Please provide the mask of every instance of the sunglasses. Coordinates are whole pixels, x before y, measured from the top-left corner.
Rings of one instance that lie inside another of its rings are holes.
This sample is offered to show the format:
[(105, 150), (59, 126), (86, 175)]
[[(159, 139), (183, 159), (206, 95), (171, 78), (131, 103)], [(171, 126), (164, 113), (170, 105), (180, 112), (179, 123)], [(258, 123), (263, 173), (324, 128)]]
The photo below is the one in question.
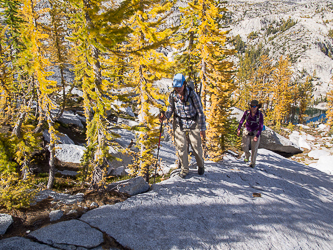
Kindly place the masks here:
[(255, 105), (253, 106), (250, 107), (252, 108), (256, 108), (258, 106)]

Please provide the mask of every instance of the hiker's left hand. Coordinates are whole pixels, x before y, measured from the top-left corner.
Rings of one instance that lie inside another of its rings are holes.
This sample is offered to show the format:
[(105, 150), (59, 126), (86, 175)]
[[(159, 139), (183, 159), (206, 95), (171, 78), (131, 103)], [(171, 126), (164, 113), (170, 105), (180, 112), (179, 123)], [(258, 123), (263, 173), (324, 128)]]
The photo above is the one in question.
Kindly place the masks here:
[(201, 136), (204, 141), (206, 137), (206, 135), (205, 131), (200, 131), (200, 136)]
[(256, 135), (253, 140), (255, 142), (259, 141), (258, 140), (258, 137)]
[(159, 120), (161, 122), (167, 119), (164, 113), (160, 113)]

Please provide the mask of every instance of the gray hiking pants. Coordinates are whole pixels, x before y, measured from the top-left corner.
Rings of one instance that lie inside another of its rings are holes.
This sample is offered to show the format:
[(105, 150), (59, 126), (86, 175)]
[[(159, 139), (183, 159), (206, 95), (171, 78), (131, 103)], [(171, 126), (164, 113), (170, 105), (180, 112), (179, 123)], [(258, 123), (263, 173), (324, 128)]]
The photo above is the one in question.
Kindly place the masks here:
[(181, 129), (179, 125), (175, 121), (173, 124), (175, 140), (175, 143), (181, 163), (181, 169), (184, 173), (188, 173), (189, 171), (188, 153), (188, 147), (186, 137), (186, 133), (188, 133), (191, 146), (197, 163), (198, 167), (204, 167), (204, 165), (202, 145), (199, 127), (197, 122), (194, 127), (190, 129)]
[[(246, 129), (243, 130), (242, 141), (242, 145), (241, 143), (242, 149), (245, 153), (245, 159), (249, 160), (250, 156), (251, 155), (251, 163), (253, 167), (255, 166), (257, 155), (257, 153), (260, 141), (260, 135), (257, 141), (256, 143), (254, 140), (253, 140), (258, 131), (254, 131), (253, 134), (253, 136), (250, 136), (248, 131)], [(250, 151), (250, 144), (251, 146), (251, 153), (250, 155), (249, 149)]]

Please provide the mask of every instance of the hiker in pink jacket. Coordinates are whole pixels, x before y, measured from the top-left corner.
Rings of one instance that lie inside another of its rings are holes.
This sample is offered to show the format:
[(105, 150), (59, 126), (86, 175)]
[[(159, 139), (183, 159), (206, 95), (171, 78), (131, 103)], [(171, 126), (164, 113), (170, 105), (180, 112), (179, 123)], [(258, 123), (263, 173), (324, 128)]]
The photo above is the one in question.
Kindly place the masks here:
[[(250, 167), (254, 169), (256, 161), (258, 147), (260, 142), (260, 136), (263, 129), (263, 116), (259, 109), (261, 106), (257, 100), (252, 100), (250, 104), (250, 110), (245, 111), (242, 118), (239, 123), (237, 134), (239, 137), (241, 128), (245, 121), (245, 129), (243, 130), (242, 141), (242, 149), (245, 153), (244, 161), (249, 162), (250, 155), (252, 156), (251, 159)], [(251, 146), (251, 155), (249, 151)]]

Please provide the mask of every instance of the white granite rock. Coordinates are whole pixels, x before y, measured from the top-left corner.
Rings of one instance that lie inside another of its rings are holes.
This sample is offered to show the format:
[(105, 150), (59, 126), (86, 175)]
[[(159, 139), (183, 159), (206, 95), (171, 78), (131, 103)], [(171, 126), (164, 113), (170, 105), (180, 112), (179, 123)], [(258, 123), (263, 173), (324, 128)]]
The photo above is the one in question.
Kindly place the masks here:
[(124, 106), (126, 105), (121, 101), (117, 100), (113, 102), (112, 107), (113, 109), (122, 111), (123, 112), (133, 117), (135, 117), (135, 113), (134, 115), (132, 108), (128, 106)]
[(85, 147), (71, 144), (57, 144), (56, 147), (56, 151), (55, 156), (58, 160), (62, 162), (77, 163), (81, 163), (81, 160), (85, 150)]
[[(333, 41), (328, 35), (329, 31), (333, 29), (333, 24), (328, 20), (332, 20), (332, 12), (330, 8), (326, 7), (331, 1), (322, 0), (310, 1), (304, 0), (278, 1), (251, 0), (247, 1), (232, 0), (228, 2), (228, 8), (231, 12), (231, 20), (230, 33), (231, 37), (240, 36), (247, 46), (256, 46), (263, 43), (263, 50), (269, 50), (269, 56), (275, 64), (281, 56), (290, 55), (293, 71), (293, 77), (299, 77), (301, 81), (305, 81), (307, 76), (315, 74), (313, 95), (315, 99), (325, 96), (331, 84), (331, 80), (333, 65), (332, 51)], [(281, 31), (282, 24), (289, 19), (296, 23)], [(256, 35), (256, 38), (248, 38), (251, 33)], [(299, 72), (306, 72), (304, 75)], [(275, 33), (272, 29), (277, 29)]]
[(77, 210), (73, 209), (74, 210), (70, 210), (67, 214), (67, 215), (76, 214), (77, 212)]
[(12, 216), (7, 214), (0, 214), (0, 235), (1, 235), (5, 234), (8, 228), (13, 222)]
[(55, 221), (59, 220), (63, 215), (65, 213), (61, 210), (55, 210), (53, 211), (52, 211), (49, 213), (50, 221)]
[(120, 192), (126, 193), (130, 195), (134, 195), (148, 191), (150, 187), (148, 183), (140, 176), (137, 176), (137, 177), (130, 179), (113, 183), (108, 185), (107, 189), (109, 190), (113, 190), (115, 189)]
[(79, 173), (77, 171), (63, 170), (62, 171), (58, 170), (57, 169), (57, 173), (59, 173), (66, 176), (75, 176)]
[[(114, 205), (107, 205), (90, 211), (83, 215), (81, 219), (115, 238), (117, 242), (132, 249), (269, 249), (273, 247), (277, 249), (331, 249), (333, 222), (332, 214), (333, 210), (332, 182), (330, 176), (313, 168), (290, 160), (264, 149), (259, 149), (256, 168), (252, 169), (246, 166), (243, 161), (232, 156), (226, 156), (221, 163), (205, 162), (205, 172), (204, 176), (199, 176), (196, 169), (191, 170), (185, 179), (176, 176), (157, 184), (153, 185), (151, 191), (131, 197), (125, 201)], [(260, 193), (262, 197), (254, 197), (253, 193)]]
[(35, 238), (39, 241), (52, 246), (71, 245), (77, 247), (82, 247), (89, 248), (96, 247), (103, 242), (103, 233), (91, 227), (87, 223), (77, 220), (71, 220), (67, 221), (61, 222), (44, 227), (35, 231), (31, 232), (30, 236)]
[[(113, 156), (121, 160), (122, 161), (115, 159), (111, 161), (108, 161), (108, 165), (109, 165), (107, 173), (108, 175), (119, 176), (127, 176), (126, 167), (127, 166), (133, 162), (133, 157), (122, 153), (120, 152), (116, 152), (114, 149), (110, 148), (109, 153)], [(124, 142), (122, 143), (128, 143), (126, 142), (122, 141)]]
[(41, 244), (22, 237), (13, 237), (9, 238), (0, 240), (0, 249), (5, 250), (53, 250), (58, 249), (49, 246), (45, 244)]
[(327, 156), (330, 155), (330, 152), (329, 152), (325, 150), (313, 150), (309, 152), (308, 155), (310, 157), (315, 158), (313, 159), (318, 159), (323, 156)]
[(293, 131), (289, 136), (290, 141), (291, 141), (297, 145), (298, 147), (307, 149), (311, 150), (311, 145), (307, 142), (307, 138), (310, 138), (310, 140), (314, 140), (315, 138), (312, 136), (302, 132), (302, 133), (297, 132), (299, 131)]
[(121, 177), (126, 176), (128, 175), (126, 171), (124, 170), (126, 170), (125, 166), (121, 166), (116, 168), (115, 168), (110, 171), (109, 175), (115, 176), (119, 176)]
[(318, 125), (318, 130), (328, 132), (329, 130), (329, 126), (328, 126), (325, 124), (322, 124)]
[(38, 202), (48, 198), (48, 197), (52, 197), (54, 200), (54, 202), (59, 202), (65, 204), (73, 204), (78, 202), (82, 202), (84, 199), (84, 195), (83, 193), (79, 193), (75, 195), (66, 194), (62, 193), (58, 193), (54, 191), (50, 190), (41, 190), (35, 197), (35, 202)]
[(159, 168), (157, 172), (159, 176), (160, 175), (163, 175), (168, 174), (171, 169), (171, 167), (169, 166), (164, 166), (162, 165), (160, 169)]
[[(60, 139), (57, 140), (57, 143), (64, 144), (76, 144), (65, 134), (61, 134), (59, 132), (56, 136)], [(48, 131), (49, 130), (44, 130), (43, 132), (43, 136), (45, 141), (50, 142), (50, 135)]]
[(117, 186), (117, 190), (120, 192), (126, 193), (130, 195), (134, 195), (148, 191), (149, 189), (150, 188), (148, 183), (140, 176), (133, 178), (124, 183), (120, 184)]
[(304, 137), (305, 136), (300, 136), (299, 139), (299, 144), (298, 142), (299, 147), (304, 148), (310, 150), (311, 150), (311, 147)]
[(90, 207), (99, 207), (99, 206), (96, 202), (92, 202), (90, 205)]
[[(84, 127), (81, 120), (82, 118), (83, 117), (79, 118), (81, 117), (77, 114), (73, 114), (75, 113), (71, 111), (64, 111), (62, 115), (58, 120), (60, 122), (66, 124), (72, 124), (78, 126), (82, 128)], [(59, 111), (55, 110), (57, 111), (55, 111), (51, 112), (55, 114)]]
[(316, 137), (312, 136), (313, 135), (306, 134), (306, 140), (310, 141), (314, 141), (317, 140)]
[(321, 103), (320, 103), (314, 106), (314, 108), (322, 110), (327, 110), (328, 108), (328, 103), (327, 102), (323, 102)]
[(302, 149), (296, 144), (267, 127), (265, 131), (262, 131), (260, 141), (259, 148), (262, 148), (267, 149), (273, 151), (291, 154), (295, 154), (303, 152), (302, 151)]
[(298, 126), (305, 129), (310, 129), (310, 127), (306, 125), (302, 124), (297, 124), (297, 126)]
[(299, 146), (299, 142), (300, 134), (298, 131), (292, 131), (292, 132), (289, 136), (289, 140), (298, 146)]
[(311, 166), (323, 172), (328, 174), (333, 175), (333, 156), (331, 155), (327, 156), (320, 156), (318, 162), (310, 165)]
[(231, 110), (231, 116), (237, 120), (239, 122), (241, 119), (244, 113), (244, 111), (238, 108), (234, 107), (232, 107)]

